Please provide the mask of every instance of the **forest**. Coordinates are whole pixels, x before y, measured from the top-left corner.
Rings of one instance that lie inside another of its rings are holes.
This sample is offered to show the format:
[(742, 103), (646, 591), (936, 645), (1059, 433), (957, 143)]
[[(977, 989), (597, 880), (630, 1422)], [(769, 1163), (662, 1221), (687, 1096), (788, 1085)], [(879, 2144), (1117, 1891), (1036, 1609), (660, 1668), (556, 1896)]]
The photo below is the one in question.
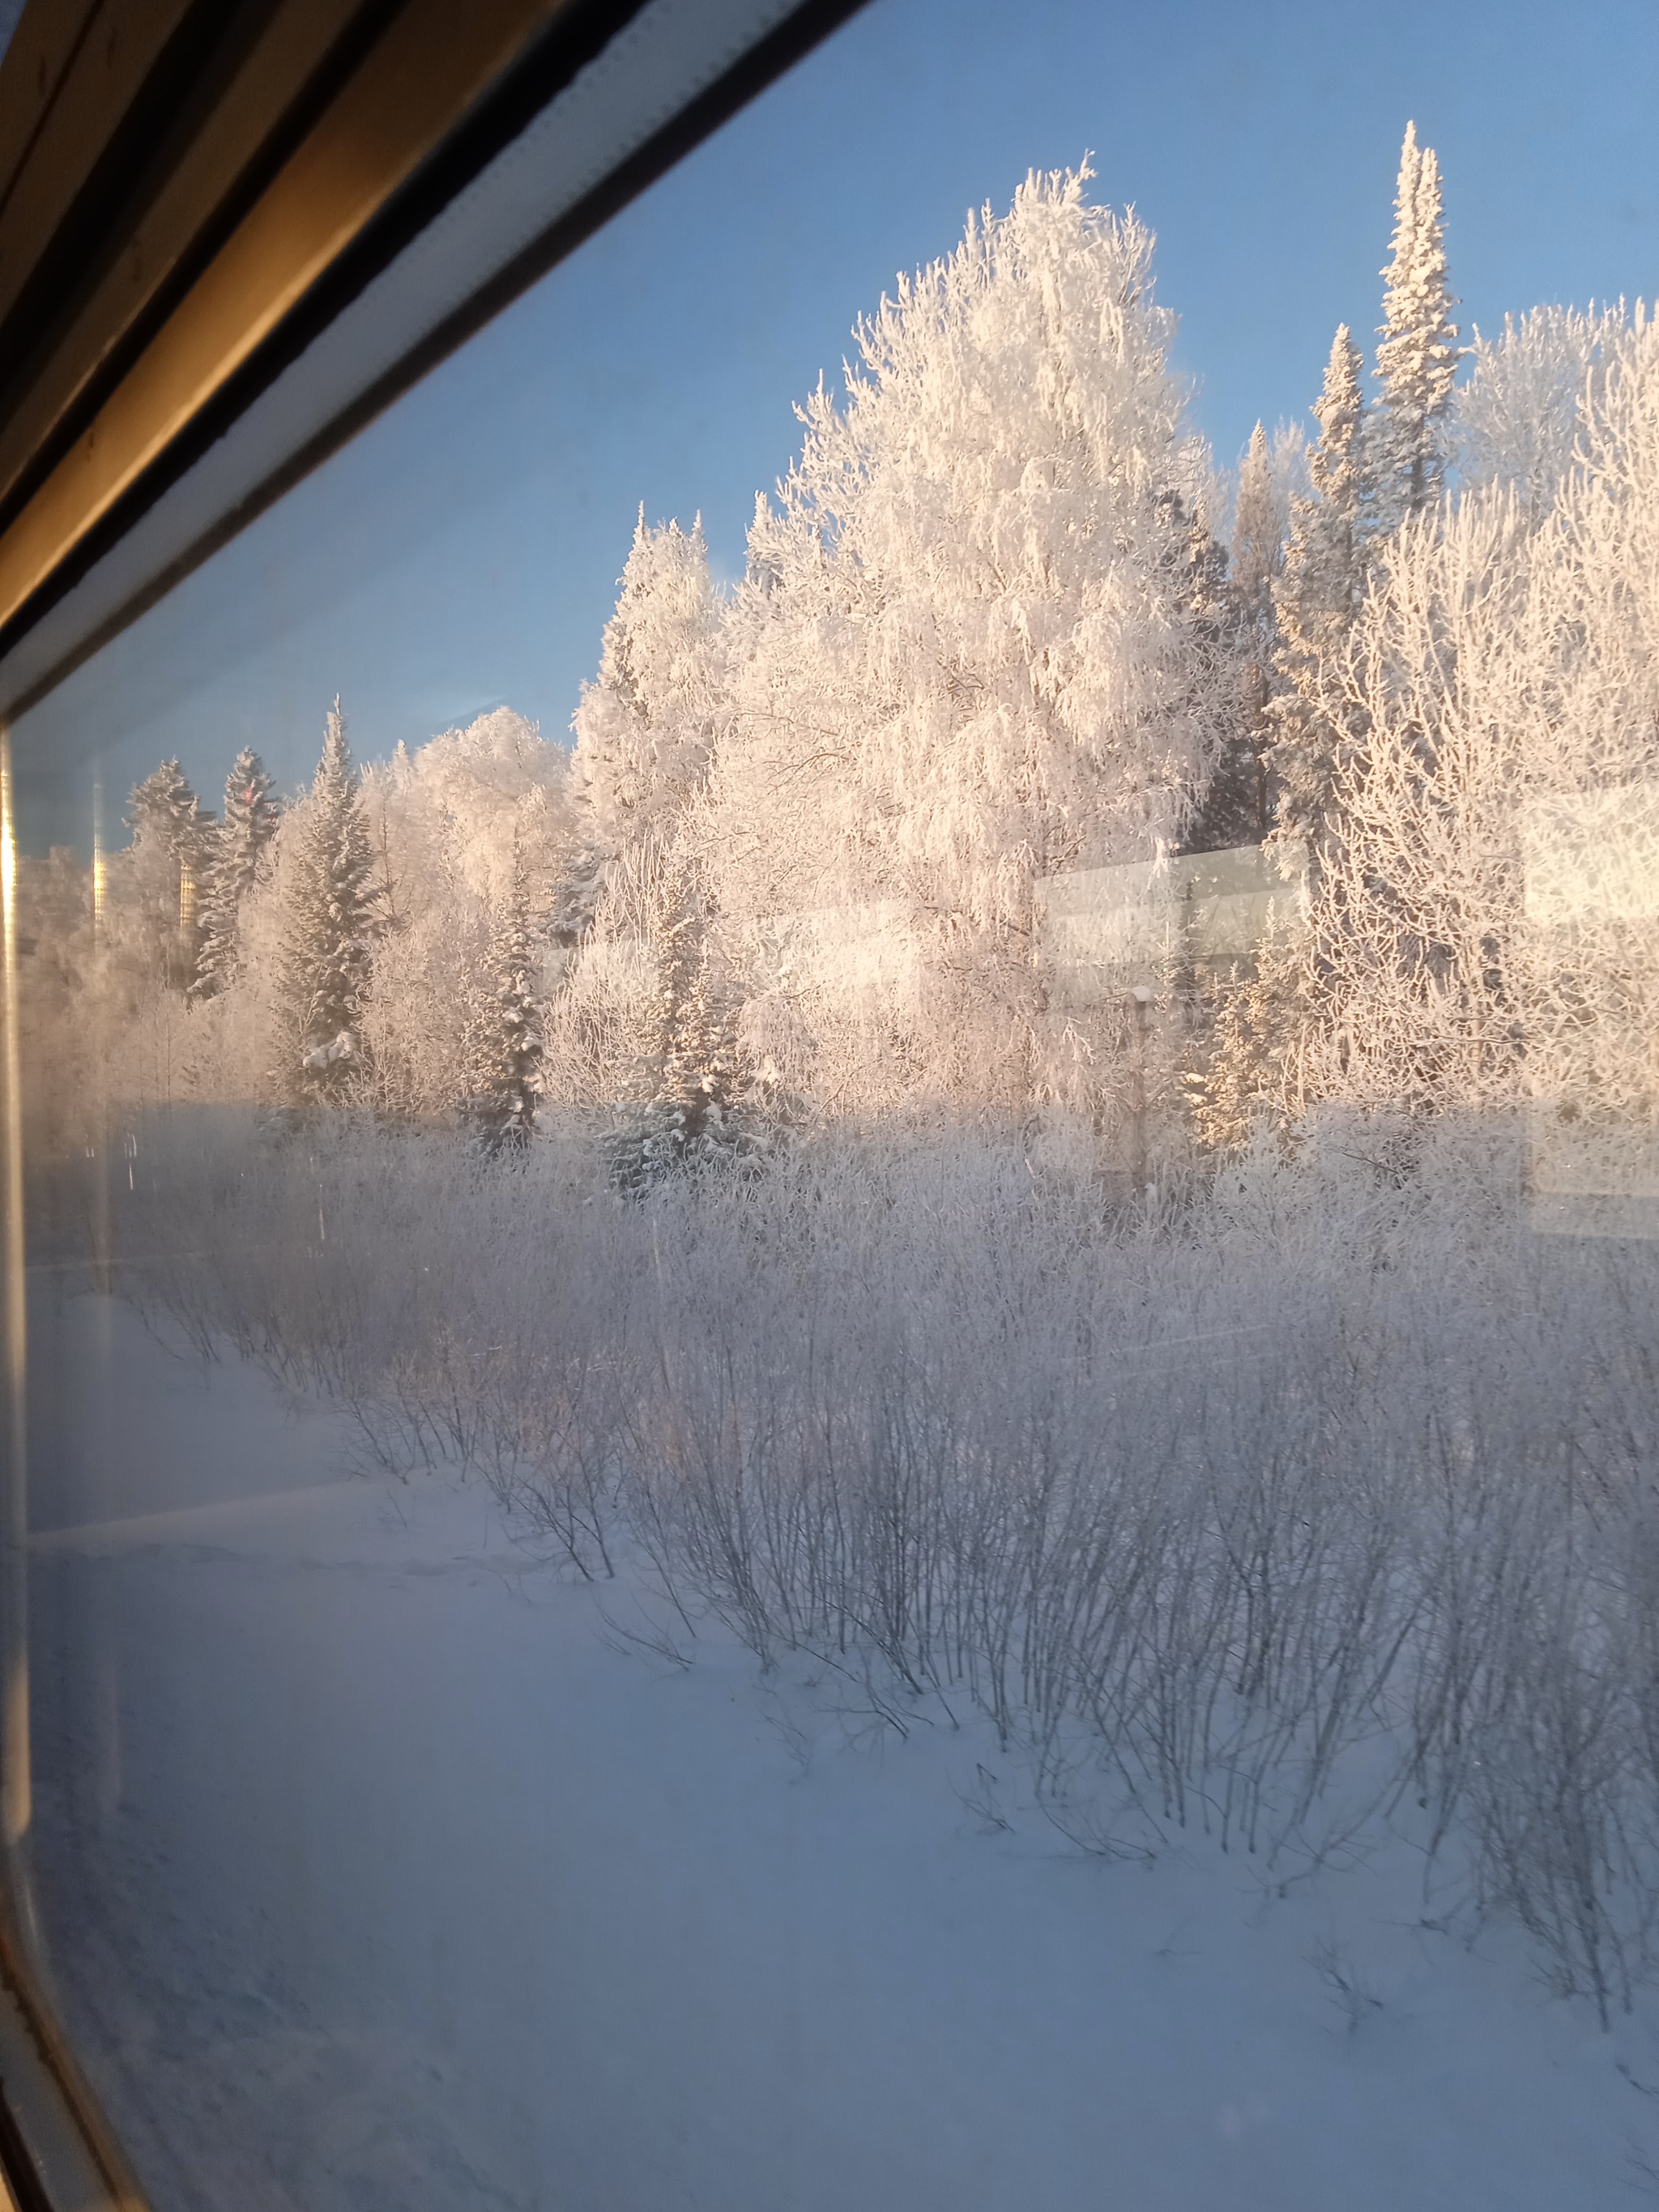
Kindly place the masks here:
[(1292, 1878), (1391, 1825), (1417, 1839), (1437, 1911), (1518, 1920), (1559, 1987), (1611, 2012), (1654, 1964), (1659, 1934), (1659, 332), (1644, 307), (1539, 307), (1461, 342), (1434, 153), (1406, 132), (1373, 364), (1337, 329), (1307, 438), (1260, 424), (1233, 471), (1194, 432), (1144, 227), (1090, 201), (1090, 169), (1036, 175), (858, 324), (845, 390), (810, 394), (789, 473), (757, 502), (742, 580), (717, 589), (699, 524), (641, 520), (568, 747), (508, 709), (360, 766), (337, 699), (310, 787), (287, 799), (244, 750), (211, 813), (172, 760), (131, 793), (124, 848), (18, 861), (16, 937), (34, 1158), (95, 1164), (83, 1229), (127, 1296), (349, 1407), (378, 1461), (476, 1473), (580, 1576), (645, 1575), (676, 1664), (713, 1616), (756, 1654), (816, 1653), (884, 1729), (966, 1704), (989, 1716), (1064, 1834), (1105, 1856), (1155, 1855), (1189, 1826)]

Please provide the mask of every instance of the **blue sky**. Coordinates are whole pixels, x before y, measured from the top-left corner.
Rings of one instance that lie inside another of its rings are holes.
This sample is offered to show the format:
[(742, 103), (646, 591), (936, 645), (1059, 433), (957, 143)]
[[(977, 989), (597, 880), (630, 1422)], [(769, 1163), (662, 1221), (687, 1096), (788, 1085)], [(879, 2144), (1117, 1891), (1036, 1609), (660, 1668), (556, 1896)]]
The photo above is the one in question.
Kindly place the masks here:
[(1097, 198), (1135, 207), (1157, 233), (1158, 296), (1181, 316), (1180, 363), (1196, 381), (1195, 418), (1224, 460), (1235, 459), (1255, 422), (1299, 416), (1316, 393), (1334, 325), (1346, 319), (1365, 341), (1376, 321), (1399, 143), (1408, 117), (1442, 159), (1451, 269), (1466, 327), (1539, 302), (1659, 294), (1659, 179), (1651, 137), (1659, 100), (1659, 9), (1651, 0), (1407, 4), (1086, 4), (1086, 0), (878, 0), (27, 719), (18, 731), (26, 842), (87, 841), (87, 775), (49, 787), (26, 763), (104, 749), (112, 797), (175, 751), (210, 803), (240, 744), (254, 743), (284, 784), (309, 773), (329, 699), (342, 693), (359, 755), (374, 757), (507, 701), (562, 736), (598, 647), (640, 502), (652, 520), (702, 512), (717, 570), (736, 574), (755, 494), (786, 468), (797, 436), (792, 404), (843, 360), (853, 321), (905, 270), (950, 250), (972, 204), (1004, 207), (1026, 170), (1094, 160)]

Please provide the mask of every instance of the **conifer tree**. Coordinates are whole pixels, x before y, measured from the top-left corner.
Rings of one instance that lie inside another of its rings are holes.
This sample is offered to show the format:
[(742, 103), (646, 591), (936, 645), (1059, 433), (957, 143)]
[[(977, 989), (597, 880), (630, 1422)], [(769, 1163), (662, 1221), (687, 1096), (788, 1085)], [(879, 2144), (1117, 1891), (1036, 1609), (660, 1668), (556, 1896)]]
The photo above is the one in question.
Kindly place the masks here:
[(1229, 642), (1237, 669), (1232, 726), (1223, 741), (1197, 822), (1187, 842), (1192, 851), (1214, 850), (1265, 840), (1271, 824), (1268, 709), (1277, 633), (1273, 589), (1283, 562), (1284, 548), (1272, 450), (1262, 423), (1257, 422), (1240, 469), (1231, 563), (1224, 594)]
[(204, 813), (176, 757), (165, 762), (132, 790), (127, 819), (134, 835), (125, 873), (145, 960), (171, 988), (185, 990), (193, 978), (200, 943), (201, 900), (212, 831), (211, 816)]
[(368, 829), (337, 697), (327, 718), (324, 750), (310, 792), (287, 816), (280, 842), (281, 936), (277, 967), (278, 992), (284, 1018), (276, 1078), (283, 1094), (301, 1103), (338, 1103), (348, 1095), (362, 1057), (361, 1020), (378, 906)]
[(1437, 501), (1443, 483), (1447, 425), (1459, 352), (1444, 246), (1439, 171), (1433, 149), (1418, 148), (1414, 124), (1408, 124), (1401, 152), (1390, 262), (1382, 273), (1387, 281), (1376, 374), (1382, 390), (1373, 428), (1379, 526), (1386, 532)]
[(1272, 457), (1263, 423), (1257, 420), (1240, 471), (1231, 556), (1231, 574), (1235, 599), (1245, 623), (1257, 630), (1272, 621), (1272, 585), (1281, 563), (1282, 550), (1273, 492)]
[(684, 846), (645, 854), (644, 950), (653, 968), (653, 986), (631, 1086), (634, 1096), (610, 1140), (611, 1170), (620, 1190), (637, 1195), (669, 1174), (739, 1156), (747, 1146), (735, 1111), (737, 1056), (730, 1006), (723, 1002), (710, 958), (707, 889), (696, 859)]
[(198, 998), (211, 997), (224, 990), (234, 978), (240, 964), (240, 924), (244, 901), (266, 869), (281, 811), (271, 794), (272, 781), (256, 750), (245, 747), (239, 754), (226, 780), (223, 817), (213, 839), (202, 915), (201, 942), (192, 991)]
[(467, 1114), (485, 1150), (492, 1154), (526, 1146), (533, 1132), (542, 1054), (542, 1039), (536, 985), (539, 949), (532, 918), (528, 878), (521, 845), (516, 839), (507, 898), (492, 929), (481, 994), (470, 1024)]
[(1333, 782), (1346, 726), (1332, 695), (1329, 673), (1350, 633), (1363, 592), (1374, 523), (1375, 499), (1359, 378), (1361, 356), (1345, 325), (1335, 334), (1316, 414), (1321, 433), (1308, 461), (1312, 496), (1292, 499), (1290, 543), (1273, 592), (1278, 640), (1274, 662), (1280, 688), (1270, 705), (1275, 728), (1269, 758), (1277, 794), (1277, 825), (1281, 836), (1305, 842), (1316, 855), (1328, 829)]

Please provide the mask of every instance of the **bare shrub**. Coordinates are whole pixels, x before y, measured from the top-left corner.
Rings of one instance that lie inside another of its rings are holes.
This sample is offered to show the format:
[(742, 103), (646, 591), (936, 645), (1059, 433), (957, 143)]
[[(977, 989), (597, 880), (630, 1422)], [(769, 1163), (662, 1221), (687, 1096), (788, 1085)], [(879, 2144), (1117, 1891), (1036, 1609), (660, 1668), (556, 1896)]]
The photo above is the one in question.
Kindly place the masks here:
[(347, 1404), (386, 1462), (446, 1464), (482, 1479), (586, 1576), (639, 1556), (688, 1622), (713, 1612), (769, 1668), (787, 1652), (811, 1653), (871, 1724), (902, 1729), (977, 1706), (1023, 1759), (1051, 1817), (1088, 1849), (1138, 1855), (1190, 1827), (1256, 1859), (1275, 1883), (1402, 1821), (1479, 1911), (1511, 1913), (1534, 1935), (1554, 1983), (1610, 2010), (1650, 1964), (1659, 1891), (1659, 1314), (1652, 1244), (1530, 1236), (1519, 1212), (1513, 1124), (1333, 1115), (1240, 1157), (1183, 1210), (1110, 1212), (1097, 1186), (982, 1129), (804, 1142), (760, 1174), (676, 1180), (643, 1203), (618, 1204), (579, 1129), (492, 1164), (450, 1140), (325, 1116), (260, 1129), (225, 1121), (147, 1127), (120, 1223), (131, 1293)]

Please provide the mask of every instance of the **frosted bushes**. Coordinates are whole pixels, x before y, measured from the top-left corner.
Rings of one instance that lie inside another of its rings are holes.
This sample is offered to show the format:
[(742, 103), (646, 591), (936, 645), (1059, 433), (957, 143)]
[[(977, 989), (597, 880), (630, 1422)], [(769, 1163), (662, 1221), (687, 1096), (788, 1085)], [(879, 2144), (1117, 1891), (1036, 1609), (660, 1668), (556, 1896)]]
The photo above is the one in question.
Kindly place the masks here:
[(1614, 1990), (1628, 1998), (1632, 1973), (1644, 1960), (1655, 1911), (1653, 1775), (1633, 1764), (1647, 1700), (1626, 1674), (1616, 1624), (1573, 1574), (1570, 1556), (1553, 1548), (1546, 1573), (1504, 1627), (1497, 1661), (1483, 1679), (1492, 1707), (1482, 1714), (1468, 1780), (1468, 1809), (1478, 1845), (1478, 1872), (1492, 1899), (1512, 1908), (1546, 1949), (1560, 1986), (1592, 1994), (1605, 2021)]
[(1408, 1345), (1421, 1379), (1407, 1400), (1408, 1561), (1417, 1614), (1406, 1650), (1410, 1787), (1430, 1819), (1430, 1850), (1457, 1838), (1480, 1901), (1514, 1911), (1543, 1944), (1558, 1984), (1594, 1995), (1605, 2017), (1610, 1997), (1651, 1963), (1652, 1916), (1659, 1898), (1659, 1770), (1654, 1765), (1656, 1580), (1651, 1323), (1631, 1328), (1626, 1300), (1653, 1276), (1644, 1247), (1590, 1244), (1567, 1257), (1544, 1246), (1518, 1253), (1509, 1305), (1468, 1312), (1457, 1298), (1417, 1289), (1424, 1310)]
[(1514, 1235), (1501, 1206), (1436, 1218), (1435, 1146), (1419, 1142), (1416, 1174), (1384, 1153), (1396, 1191), (1364, 1161), (1324, 1182), (1323, 1252), (1196, 1236), (1152, 1246), (1088, 1234), (1060, 1202), (987, 1204), (978, 1221), (895, 1198), (885, 1241), (860, 1205), (839, 1256), (822, 1221), (812, 1273), (750, 1273), (739, 1298), (709, 1260), (732, 1224), (704, 1224), (678, 1287), (667, 1277), (653, 1327), (671, 1384), (634, 1493), (659, 1567), (689, 1608), (712, 1604), (763, 1657), (805, 1646), (857, 1675), (875, 1662), (878, 1701), (968, 1692), (1032, 1755), (1041, 1789), (1070, 1831), (1110, 1850), (1148, 1848), (1188, 1823), (1268, 1856), (1282, 1875), (1417, 1795), (1442, 1871), (1464, 1864), (1482, 1904), (1514, 1909), (1546, 1945), (1561, 1984), (1606, 1998), (1644, 1955), (1655, 1881), (1650, 1677), (1632, 1664), (1629, 1624), (1651, 1619), (1651, 1587), (1629, 1572), (1652, 1440), (1639, 1408), (1651, 1347), (1628, 1302), (1651, 1265), (1639, 1250), (1542, 1256)]
[(344, 1115), (256, 1117), (241, 1111), (193, 1109), (151, 1117), (138, 1137), (136, 1190), (116, 1193), (118, 1281), (130, 1298), (181, 1322), (205, 1352), (228, 1343), (295, 1387), (322, 1389), (351, 1410), (372, 1458), (391, 1468), (445, 1464), (482, 1475), (559, 1541), (584, 1571), (603, 1571), (621, 1414), (638, 1396), (629, 1373), (630, 1273), (611, 1249), (620, 1225), (609, 1207), (591, 1206), (590, 1161), (546, 1143), (522, 1161), (488, 1162), (452, 1138)]
[[(588, 1574), (641, 1554), (690, 1622), (717, 1613), (766, 1663), (809, 1651), (876, 1725), (988, 1715), (1067, 1832), (1103, 1850), (1151, 1851), (1186, 1827), (1249, 1853), (1279, 1881), (1395, 1820), (1419, 1839), (1436, 1894), (1522, 1918), (1561, 1983), (1608, 2004), (1649, 1961), (1659, 1880), (1659, 1257), (1650, 1244), (1528, 1237), (1511, 1203), (1520, 1147), (1514, 1127), (1331, 1117), (1305, 1138), (1299, 1160), (1252, 1154), (1186, 1214), (1107, 1224), (1097, 1186), (1040, 1170), (1015, 1142), (978, 1133), (806, 1146), (751, 1181), (709, 1174), (619, 1206), (581, 1144), (544, 1141), (491, 1170), (437, 1142), (304, 1126), (216, 1177), (167, 1296), (283, 1368), (345, 1396), (387, 1460), (445, 1459), (483, 1475)], [(182, 1226), (198, 1186), (193, 1175), (164, 1200)]]
[[(1486, 1602), (1476, 1621), (1485, 1647), (1463, 1666), (1460, 1737), (1444, 1717), (1431, 1738), (1443, 1758), (1464, 1753), (1455, 1803), (1472, 1830), (1475, 1879), (1485, 1900), (1512, 1910), (1543, 1947), (1557, 1985), (1594, 1996), (1605, 2024), (1611, 1999), (1652, 1962), (1659, 1783), (1653, 1756), (1659, 1707), (1652, 1662), (1655, 1517), (1645, 1485), (1601, 1505), (1577, 1506), (1559, 1482), (1541, 1493), (1543, 1528), (1516, 1536), (1492, 1526)], [(1440, 1622), (1443, 1649), (1454, 1615)]]

